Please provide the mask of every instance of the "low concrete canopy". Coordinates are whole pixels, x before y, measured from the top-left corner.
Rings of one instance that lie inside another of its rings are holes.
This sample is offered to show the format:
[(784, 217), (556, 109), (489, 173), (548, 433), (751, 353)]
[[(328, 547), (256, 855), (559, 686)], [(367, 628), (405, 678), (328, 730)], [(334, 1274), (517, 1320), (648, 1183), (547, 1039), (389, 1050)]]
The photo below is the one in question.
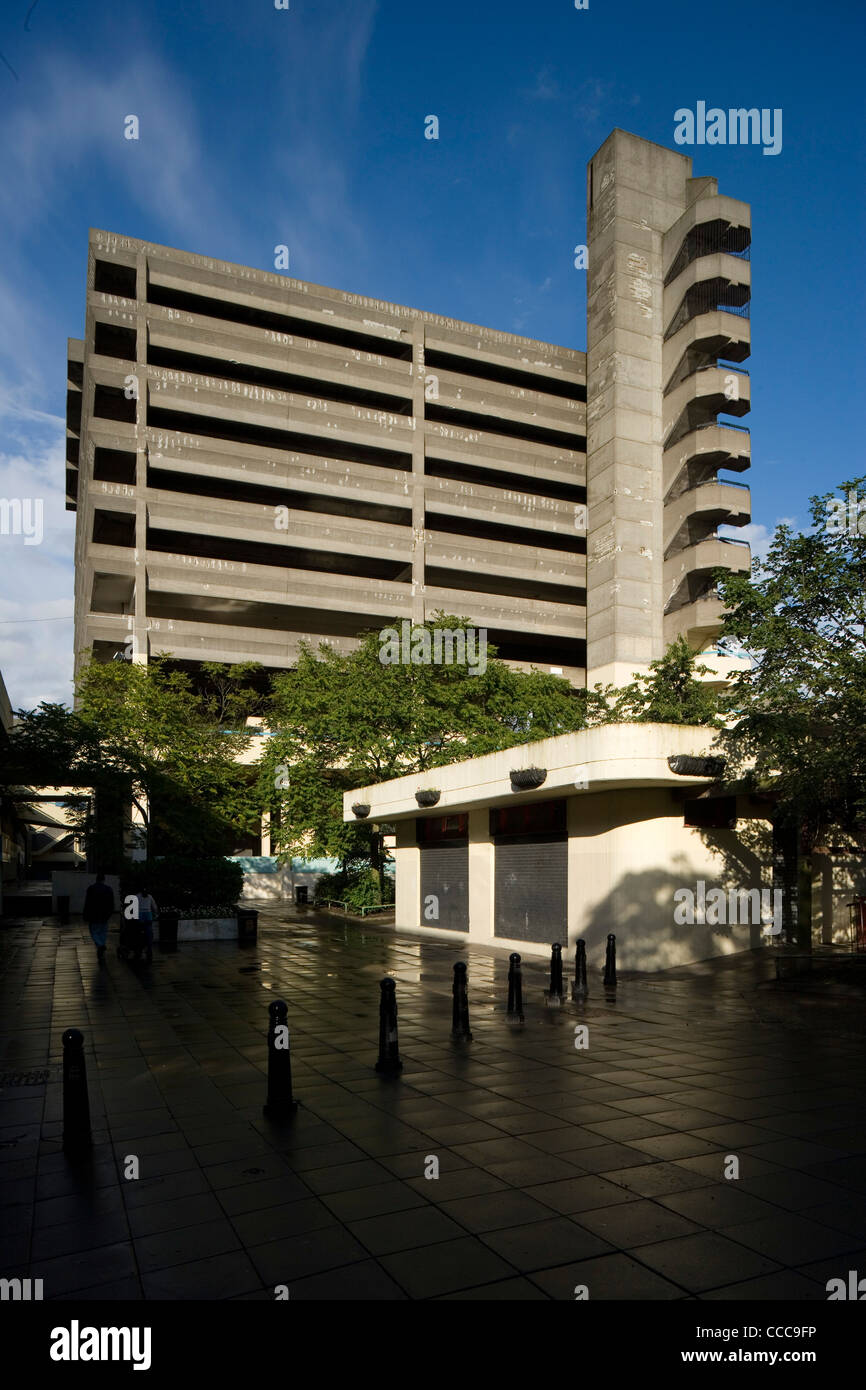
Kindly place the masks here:
[[(555, 941), (568, 948), (583, 938), (592, 971), (604, 954), (608, 933), (616, 934), (618, 961), (625, 970), (655, 971), (767, 943), (763, 891), (773, 880), (768, 855), (746, 848), (737, 838), (736, 816), (762, 816), (747, 797), (713, 779), (720, 765), (709, 761), (716, 731), (705, 727), (635, 723), (608, 725), (538, 741), (434, 769), (440, 797), (435, 807), (422, 812), (416, 803), (417, 773), (344, 793), (344, 819), (354, 820), (352, 805), (369, 804), (369, 821), (395, 824), (396, 927), (526, 953), (547, 954)], [(725, 912), (705, 911), (705, 904), (724, 900)], [(695, 816), (693, 802), (706, 803), (707, 813)]]
[[(441, 794), (436, 808), (437, 814), (493, 806), (509, 800), (548, 800), (582, 791), (598, 792), (623, 788), (708, 786), (712, 778), (674, 774), (667, 762), (672, 755), (708, 756), (715, 733), (709, 728), (664, 724), (614, 724), (562, 735), (436, 768), (434, 777)], [(390, 822), (417, 817), (419, 808), (415, 799), (419, 773), (344, 792), (344, 821), (355, 821), (351, 804), (361, 802), (370, 805), (369, 820)], [(512, 770), (534, 767), (547, 770), (547, 777), (538, 789), (514, 792), (511, 779)]]

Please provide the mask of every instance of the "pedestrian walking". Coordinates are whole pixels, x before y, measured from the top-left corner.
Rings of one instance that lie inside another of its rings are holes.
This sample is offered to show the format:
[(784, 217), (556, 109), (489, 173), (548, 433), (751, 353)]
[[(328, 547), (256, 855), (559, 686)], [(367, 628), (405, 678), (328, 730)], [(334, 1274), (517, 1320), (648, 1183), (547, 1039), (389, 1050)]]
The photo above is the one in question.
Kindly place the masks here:
[(105, 882), (105, 873), (99, 872), (95, 882), (87, 887), (83, 909), (83, 917), (87, 924), (97, 952), (97, 959), (101, 962), (105, 955), (110, 915), (115, 911), (114, 895), (112, 890)]
[(138, 906), (138, 919), (146, 937), (145, 957), (146, 961), (149, 965), (152, 961), (153, 939), (153, 924), (158, 915), (158, 908), (147, 887), (143, 887), (137, 894)]

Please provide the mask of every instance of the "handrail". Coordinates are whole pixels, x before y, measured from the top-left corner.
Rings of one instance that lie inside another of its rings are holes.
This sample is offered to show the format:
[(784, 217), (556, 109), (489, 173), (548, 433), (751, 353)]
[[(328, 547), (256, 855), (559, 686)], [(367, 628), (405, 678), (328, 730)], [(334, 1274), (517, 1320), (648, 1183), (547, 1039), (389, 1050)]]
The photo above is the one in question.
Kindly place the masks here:
[(722, 245), (736, 224), (729, 224), (723, 228), (718, 221), (708, 223), (699, 223), (692, 227), (686, 235), (665, 277), (665, 285), (670, 284), (692, 264), (695, 260), (715, 254), (729, 255), (745, 261), (750, 261), (751, 241), (751, 228), (737, 228), (737, 230), (747, 231), (749, 238), (747, 245), (738, 251)]
[(362, 916), (363, 917), (372, 912), (388, 910), (394, 907), (395, 903), (384, 903), (376, 904), (359, 908), (352, 908), (345, 902), (341, 900), (332, 900), (330, 899), (321, 901), (318, 905), (328, 907), (338, 906), (344, 910), (344, 912)]
[(719, 478), (717, 477), (715, 481), (720, 485), (728, 487), (734, 487), (749, 491), (750, 491), (750, 485), (725, 478)]
[(736, 423), (725, 421), (713, 420), (696, 426), (697, 429), (716, 428), (734, 429), (750, 435), (750, 428)]
[[(694, 374), (711, 370), (723, 371), (729, 373), (735, 373), (749, 377), (748, 371), (734, 364), (719, 362), (713, 362), (696, 368)], [(688, 380), (688, 376), (684, 376), (682, 380)]]

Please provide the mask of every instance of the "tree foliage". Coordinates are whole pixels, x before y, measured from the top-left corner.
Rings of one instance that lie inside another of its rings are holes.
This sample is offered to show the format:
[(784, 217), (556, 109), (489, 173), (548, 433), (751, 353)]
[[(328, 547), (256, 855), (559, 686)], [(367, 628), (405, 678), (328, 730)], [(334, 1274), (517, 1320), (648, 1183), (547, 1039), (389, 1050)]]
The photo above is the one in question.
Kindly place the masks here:
[(710, 668), (699, 662), (684, 637), (679, 636), (667, 649), (664, 655), (651, 663), (647, 673), (636, 673), (633, 682), (622, 688), (595, 686), (588, 707), (589, 723), (643, 722), (666, 723), (695, 726), (720, 727), (723, 721), (723, 703), (714, 687), (699, 678), (710, 673)]
[[(272, 838), (281, 851), (332, 855), (343, 863), (380, 862), (380, 836), (372, 826), (342, 822), (342, 792), (412, 773), (430, 777), (439, 766), (585, 727), (585, 701), (567, 680), (538, 671), (517, 672), (495, 658), (495, 647), (488, 645), (485, 670), (464, 664), (382, 664), (378, 636), (370, 633), (351, 654), (338, 653), (323, 643), (317, 652), (304, 647), (295, 670), (276, 677), (268, 718), (273, 731), (261, 766), (260, 793), (264, 804), (275, 803), (279, 818), (272, 824)], [(430, 630), (468, 628), (466, 620), (439, 614), (424, 626)]]
[(46, 702), (33, 711), (18, 711), (4, 781), (14, 786), (71, 785), (93, 793), (78, 804), (75, 817), (87, 840), (91, 858), (114, 863), (122, 847), (119, 822), (129, 804), (137, 807), (144, 830), (144, 847), (149, 854), (207, 852), (224, 853), (233, 835), (257, 825), (259, 812), (254, 793), (254, 776), (236, 760), (251, 742), (245, 726), (246, 711), (261, 698), (246, 682), (250, 668), (233, 670), (210, 662), (198, 684), (186, 673), (173, 668), (168, 658), (156, 658), (147, 665), (119, 662), (86, 664), (76, 682), (76, 709)]
[[(787, 524), (777, 527), (766, 560), (754, 564), (752, 576), (723, 575), (719, 589), (729, 610), (724, 631), (743, 641), (756, 660), (753, 669), (741, 673), (732, 687), (730, 725), (720, 737), (731, 770), (757, 788), (773, 790), (780, 820), (797, 827), (804, 853), (821, 843), (832, 829), (861, 838), (866, 817), (866, 537), (855, 527), (830, 527), (832, 493), (811, 498), (812, 530), (797, 534)], [(866, 478), (842, 484), (843, 493), (863, 491)]]

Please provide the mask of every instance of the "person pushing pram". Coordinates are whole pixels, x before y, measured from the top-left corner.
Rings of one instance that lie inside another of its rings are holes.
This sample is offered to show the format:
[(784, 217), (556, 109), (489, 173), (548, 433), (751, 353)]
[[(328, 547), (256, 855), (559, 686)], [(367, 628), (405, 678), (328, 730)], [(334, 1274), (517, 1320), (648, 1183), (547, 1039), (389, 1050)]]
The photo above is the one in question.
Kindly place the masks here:
[(124, 908), (124, 919), (121, 930), (121, 943), (118, 949), (118, 955), (122, 960), (132, 956), (136, 959), (143, 953), (146, 964), (151, 964), (153, 947), (153, 925), (159, 914), (157, 905), (146, 886), (126, 898)]

